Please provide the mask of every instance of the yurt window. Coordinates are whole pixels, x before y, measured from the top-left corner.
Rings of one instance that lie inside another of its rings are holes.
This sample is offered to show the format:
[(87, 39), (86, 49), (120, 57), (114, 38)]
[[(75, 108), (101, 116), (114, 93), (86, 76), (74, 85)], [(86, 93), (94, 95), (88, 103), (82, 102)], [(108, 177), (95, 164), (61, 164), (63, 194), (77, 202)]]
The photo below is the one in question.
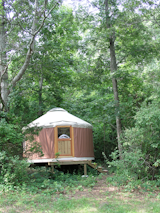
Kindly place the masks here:
[(58, 127), (58, 138), (61, 139), (66, 138), (70, 138), (70, 127)]

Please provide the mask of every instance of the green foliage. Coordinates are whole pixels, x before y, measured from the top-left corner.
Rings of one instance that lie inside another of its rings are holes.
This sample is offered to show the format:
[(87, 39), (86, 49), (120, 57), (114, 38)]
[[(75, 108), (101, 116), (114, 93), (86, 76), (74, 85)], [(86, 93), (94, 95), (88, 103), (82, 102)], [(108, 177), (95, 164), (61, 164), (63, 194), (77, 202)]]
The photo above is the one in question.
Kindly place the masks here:
[[(153, 181), (152, 185), (159, 186), (160, 182), (159, 183), (160, 175), (160, 145), (159, 141), (160, 137), (160, 131), (159, 127), (160, 119), (160, 108), (158, 103), (152, 103), (154, 104), (145, 105), (138, 111), (135, 117), (135, 127), (130, 129), (126, 129), (123, 134), (123, 136), (121, 140), (123, 147), (122, 159), (119, 159), (119, 154), (117, 150), (111, 154), (112, 160), (111, 162), (106, 161), (111, 168), (112, 166), (112, 171), (115, 170), (117, 180), (118, 184), (123, 185), (128, 185), (129, 188), (133, 184), (140, 184), (143, 188), (147, 180), (156, 180), (158, 181)], [(146, 185), (149, 187), (149, 184)]]
[[(27, 123), (29, 123), (45, 112), (54, 107), (60, 106), (63, 100), (63, 96), (65, 93), (66, 87), (73, 85), (72, 73), (73, 75), (72, 67), (74, 62), (73, 55), (76, 51), (78, 47), (78, 42), (80, 39), (78, 32), (78, 27), (74, 17), (71, 10), (63, 6), (62, 6), (50, 13), (50, 18), (45, 21), (45, 25), (41, 30), (39, 37), (39, 42), (35, 42), (35, 51), (27, 70), (21, 81), (19, 81), (14, 89), (11, 93), (9, 103), (10, 107), (10, 111), (21, 118), (19, 122), (23, 124), (23, 127)], [(13, 57), (12, 63), (10, 64), (9, 69), (10, 78), (12, 78), (19, 69), (20, 65), (24, 64), (23, 51), (22, 49), (22, 54), (15, 54)]]
[[(93, 125), (93, 131), (94, 151), (96, 159), (100, 159), (101, 160), (103, 159), (102, 152), (104, 152), (108, 156), (114, 149), (117, 143), (116, 138), (115, 118), (114, 109), (113, 95), (110, 90), (109, 85), (103, 85), (102, 83), (102, 89), (101, 87), (97, 85), (98, 88), (92, 90), (88, 88), (84, 89), (81, 89), (77, 94), (77, 89), (74, 94), (72, 91), (72, 97), (70, 94), (71, 91), (69, 89), (65, 95), (63, 104), (61, 106), (66, 109), (69, 109), (69, 112), (90, 123)], [(83, 85), (83, 82), (80, 84)], [(90, 83), (89, 88), (91, 85)]]
[[(45, 188), (40, 190), (35, 193), (31, 191), (27, 190), (28, 187), (24, 185), (22, 189), (16, 188), (12, 191), (6, 192), (0, 194), (1, 198), (0, 201), (1, 211), (6, 212), (17, 212), (17, 208), (21, 212), (29, 212), (27, 211), (36, 212), (49, 212), (47, 213), (56, 212), (87, 212), (112, 213), (119, 213), (130, 212), (134, 213), (141, 212), (143, 206), (143, 211), (147, 212), (151, 212), (158, 213), (160, 208), (160, 196), (159, 191), (152, 191), (151, 184), (146, 182), (144, 186), (146, 187), (149, 186), (146, 190), (151, 190), (144, 194), (141, 190), (140, 193), (135, 192), (129, 193), (127, 189), (122, 187), (119, 188), (115, 187), (109, 187), (109, 178), (107, 178), (107, 182), (99, 182), (93, 189), (88, 187), (84, 189), (82, 184), (72, 188), (74, 190), (70, 192), (67, 187), (67, 183), (65, 183), (65, 190), (61, 192), (58, 180), (54, 187), (58, 190), (54, 192), (54, 188)], [(46, 173), (45, 168), (43, 173)], [(68, 177), (68, 174), (63, 176)], [(88, 180), (85, 177), (84, 181)], [(82, 193), (81, 190), (85, 190)], [(112, 189), (114, 191), (109, 191)]]
[(34, 136), (39, 134), (40, 128), (36, 128), (22, 129), (22, 128), (25, 122), (25, 119), (23, 120), (24, 122), (21, 122), (22, 116), (21, 118), (21, 113), (18, 115), (20, 116), (13, 114), (11, 109), (8, 113), (0, 112), (0, 152), (5, 151), (6, 155), (10, 157), (17, 155), (18, 156), (22, 159), (23, 153), (23, 144), (24, 140), (29, 142), (29, 148), (25, 150), (25, 154), (27, 154), (27, 150), (28, 152), (39, 153), (40, 155), (44, 154), (42, 152), (41, 145), (34, 140)]
[[(109, 160), (114, 159), (108, 164), (114, 169), (116, 168), (118, 176), (117, 181), (127, 183), (131, 180), (148, 179), (156, 179), (159, 185), (160, 149), (160, 132), (159, 127), (160, 117), (159, 102), (159, 72), (159, 29), (157, 20), (159, 20), (159, 8), (155, 4), (149, 11), (138, 1), (135, 3), (131, 1), (110, 1), (109, 6), (111, 13), (109, 16), (112, 27), (106, 30), (106, 17), (104, 5), (104, 1), (92, 1), (92, 6), (96, 9), (94, 14), (87, 8), (81, 8), (74, 13), (70, 9), (63, 6), (56, 10), (52, 11), (44, 26), (41, 30), (35, 43), (35, 49), (31, 62), (21, 80), (16, 84), (15, 88), (10, 88), (9, 103), (8, 101), (9, 110), (8, 114), (1, 112), (0, 119), (0, 151), (5, 151), (8, 158), (17, 154), (22, 157), (22, 143), (25, 136), (21, 129), (27, 124), (53, 107), (61, 106), (73, 114), (89, 122), (93, 125), (93, 134), (95, 153), (96, 159), (102, 159), (102, 150)], [(33, 3), (28, 1), (19, 1), (13, 2), (5, 0), (6, 13), (10, 14), (14, 13), (14, 17), (7, 16), (9, 33), (7, 37), (7, 45), (8, 57), (11, 61), (8, 67), (9, 82), (13, 79), (20, 69), (24, 62), (29, 40), (28, 36), (30, 32), (34, 13)], [(122, 128), (124, 131), (122, 136), (123, 154), (123, 160), (118, 160), (119, 156), (116, 150), (110, 155), (117, 145), (116, 126), (115, 116), (117, 113), (114, 109), (115, 105), (112, 86), (112, 78), (117, 78), (120, 105), (120, 116), (122, 123)], [(118, 70), (110, 74), (109, 36), (114, 34), (115, 31), (115, 48)], [(31, 176), (33, 191), (35, 187), (40, 189), (47, 188), (52, 181), (47, 177), (41, 174), (38, 185), (34, 186), (34, 178)], [(37, 152), (41, 151), (36, 143), (32, 143), (33, 135), (29, 138), (31, 142), (31, 151)], [(63, 183), (55, 183), (54, 187), (58, 190), (64, 189)], [(53, 5), (54, 1), (48, 1), (47, 10)], [(39, 16), (38, 26), (43, 19)], [(39, 5), (42, 10), (43, 8), (42, 0)], [(138, 14), (136, 11), (139, 6), (141, 6)], [(63, 180), (65, 183), (65, 174)], [(153, 102), (157, 99), (157, 103)], [(17, 17), (15, 14), (17, 10)], [(154, 13), (154, 20), (152, 16)]]
[(1, 168), (0, 179), (0, 191), (3, 190), (3, 191), (12, 190), (19, 190), (24, 192), (28, 192), (34, 194), (39, 193), (45, 190), (45, 193), (48, 194), (60, 193), (77, 190), (83, 190), (83, 187), (93, 187), (97, 181), (96, 178), (97, 178), (97, 174), (93, 176), (89, 171), (90, 175), (88, 177), (84, 177), (80, 174), (77, 175), (75, 174), (66, 173), (66, 174), (55, 169), (55, 173), (53, 174), (50, 170), (45, 167), (28, 168), (29, 164), (24, 160), (20, 161), (18, 157), (17, 156), (11, 157), (7, 157), (5, 153), (1, 151), (0, 159), (2, 163), (0, 164)]
[(0, 154), (0, 182), (1, 186), (3, 185), (7, 190), (11, 188), (12, 190), (14, 186), (19, 186), (23, 184), (25, 182), (29, 180), (29, 177), (27, 173), (27, 168), (28, 168), (30, 164), (25, 160), (22, 160), (18, 157), (20, 156), (7, 156), (7, 154), (3, 151), (1, 151)]
[(6, 151), (7, 154), (11, 156), (16, 155), (22, 155), (22, 147), (23, 135), (20, 126), (15, 124), (9, 123), (7, 122), (5, 118), (2, 118), (0, 121), (0, 151)]
[(112, 160), (111, 162), (107, 162), (110, 168), (111, 166), (112, 168), (111, 172), (112, 171), (114, 171), (116, 173), (117, 181), (119, 184), (120, 185), (127, 184), (127, 182), (132, 180), (136, 180), (140, 178), (145, 178), (143, 177), (147, 176), (147, 172), (146, 168), (144, 168), (142, 159), (143, 155), (141, 151), (137, 149), (137, 151), (135, 148), (134, 152), (131, 152), (123, 151), (122, 157), (122, 161), (118, 159), (119, 155), (118, 150), (117, 150), (111, 154)]

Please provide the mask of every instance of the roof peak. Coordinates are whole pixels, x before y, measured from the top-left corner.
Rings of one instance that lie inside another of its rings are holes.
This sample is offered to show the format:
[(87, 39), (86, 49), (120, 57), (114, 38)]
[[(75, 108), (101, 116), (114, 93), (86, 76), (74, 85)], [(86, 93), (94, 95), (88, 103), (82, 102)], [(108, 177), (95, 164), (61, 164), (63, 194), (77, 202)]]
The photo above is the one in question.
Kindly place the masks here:
[(62, 108), (58, 107), (54, 108), (52, 108), (52, 109), (47, 112), (50, 112), (61, 111), (68, 112)]
[(88, 128), (92, 129), (92, 125), (85, 121), (71, 114), (62, 108), (58, 107), (56, 108), (50, 109), (47, 113), (38, 118), (29, 124), (28, 127), (34, 127), (34, 126), (46, 128), (51, 128), (57, 126), (71, 126), (79, 128)]

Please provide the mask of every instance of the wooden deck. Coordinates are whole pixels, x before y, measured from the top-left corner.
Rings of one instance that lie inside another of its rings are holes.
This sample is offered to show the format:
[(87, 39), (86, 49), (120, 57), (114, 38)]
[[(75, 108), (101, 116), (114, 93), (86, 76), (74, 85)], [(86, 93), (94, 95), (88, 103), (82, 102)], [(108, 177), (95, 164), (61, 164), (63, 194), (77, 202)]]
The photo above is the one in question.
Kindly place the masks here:
[(88, 160), (78, 161), (68, 161), (70, 160), (66, 161), (68, 160), (63, 161), (61, 158), (61, 160), (57, 159), (57, 162), (48, 162), (48, 165), (51, 166), (52, 170), (53, 173), (54, 171), (54, 166), (57, 165), (80, 165), (80, 164), (84, 165), (84, 174), (86, 177), (87, 173), (87, 165), (91, 166), (92, 168), (97, 170), (98, 172), (103, 173), (107, 173), (108, 171), (103, 169), (102, 167), (98, 166), (97, 167), (97, 163), (91, 163), (93, 162)]
[(47, 163), (50, 167), (51, 165), (52, 171), (53, 173), (54, 171), (54, 166), (57, 165), (84, 165), (84, 174), (86, 177), (87, 173), (87, 165), (88, 165), (94, 169), (101, 173), (107, 173), (108, 171), (104, 169), (100, 166), (97, 165), (97, 163), (91, 161), (94, 160), (94, 157), (81, 157), (65, 156), (59, 156), (61, 157), (50, 159), (39, 159), (29, 160), (28, 158), (28, 162), (33, 163)]

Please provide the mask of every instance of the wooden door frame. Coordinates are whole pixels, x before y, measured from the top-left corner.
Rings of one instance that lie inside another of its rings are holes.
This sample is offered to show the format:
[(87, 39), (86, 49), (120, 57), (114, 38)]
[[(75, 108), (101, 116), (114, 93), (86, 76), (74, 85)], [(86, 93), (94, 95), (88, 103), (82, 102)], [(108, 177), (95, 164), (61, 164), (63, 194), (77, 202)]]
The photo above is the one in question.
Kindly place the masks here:
[[(55, 154), (58, 153), (58, 128), (69, 127), (70, 128), (70, 132), (71, 144), (71, 156), (66, 155), (67, 158), (68, 157), (74, 157), (75, 156), (74, 149), (74, 136), (73, 127), (69, 125), (63, 126), (59, 125), (61, 126), (56, 126), (54, 129), (54, 145), (55, 149), (53, 150), (55, 150)], [(65, 156), (59, 156), (61, 157), (65, 157)]]

